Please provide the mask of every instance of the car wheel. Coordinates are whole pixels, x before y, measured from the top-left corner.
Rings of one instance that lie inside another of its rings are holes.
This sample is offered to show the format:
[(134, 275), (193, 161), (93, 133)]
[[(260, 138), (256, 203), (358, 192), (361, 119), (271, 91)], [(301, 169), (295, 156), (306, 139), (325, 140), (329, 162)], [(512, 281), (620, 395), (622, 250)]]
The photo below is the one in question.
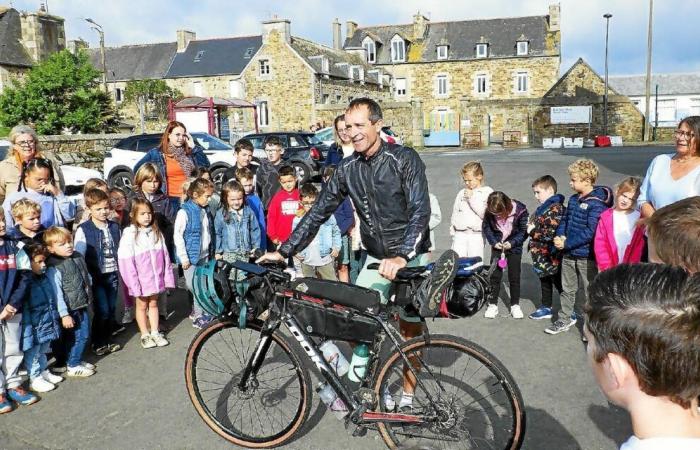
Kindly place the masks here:
[(297, 178), (298, 184), (302, 184), (308, 182), (311, 177), (311, 171), (310, 167), (306, 164), (302, 162), (298, 161), (293, 161), (289, 164), (294, 168)]
[(218, 167), (211, 172), (211, 177), (212, 181), (214, 184), (217, 191), (220, 191), (224, 183), (224, 174), (227, 169), (228, 168), (222, 167)]
[(113, 187), (117, 187), (123, 189), (128, 192), (132, 190), (133, 178), (133, 174), (128, 171), (121, 171), (112, 175), (109, 180), (109, 185)]

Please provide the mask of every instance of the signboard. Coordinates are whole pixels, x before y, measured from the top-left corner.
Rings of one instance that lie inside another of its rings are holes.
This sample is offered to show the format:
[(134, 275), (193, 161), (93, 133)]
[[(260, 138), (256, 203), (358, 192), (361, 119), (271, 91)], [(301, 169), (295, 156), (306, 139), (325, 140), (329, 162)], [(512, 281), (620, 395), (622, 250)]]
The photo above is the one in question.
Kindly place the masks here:
[(176, 120), (182, 122), (186, 127), (189, 132), (202, 132), (209, 133), (209, 125), (207, 110), (201, 111), (175, 111)]
[(562, 107), (550, 107), (550, 124), (586, 124), (590, 123), (592, 106), (564, 106)]

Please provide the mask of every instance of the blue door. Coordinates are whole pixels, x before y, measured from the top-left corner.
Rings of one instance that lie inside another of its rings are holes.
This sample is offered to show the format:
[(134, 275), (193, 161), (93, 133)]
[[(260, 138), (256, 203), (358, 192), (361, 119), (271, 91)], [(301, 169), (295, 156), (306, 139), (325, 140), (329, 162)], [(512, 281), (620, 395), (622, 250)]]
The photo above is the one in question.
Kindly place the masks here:
[(459, 114), (450, 111), (446, 109), (437, 109), (425, 114), (424, 121), (424, 145), (427, 147), (452, 146), (460, 146), (459, 125)]

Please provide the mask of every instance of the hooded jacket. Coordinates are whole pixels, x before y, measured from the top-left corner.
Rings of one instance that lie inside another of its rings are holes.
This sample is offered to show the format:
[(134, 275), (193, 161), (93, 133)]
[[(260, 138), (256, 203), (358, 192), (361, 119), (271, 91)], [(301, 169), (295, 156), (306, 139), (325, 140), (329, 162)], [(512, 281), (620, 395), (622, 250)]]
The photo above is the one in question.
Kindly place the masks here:
[(543, 202), (535, 211), (532, 217), (532, 223), (534, 226), (529, 233), (530, 240), (528, 247), (532, 257), (533, 265), (533, 269), (539, 277), (543, 277), (556, 274), (559, 271), (562, 253), (554, 247), (553, 242), (558, 226), (562, 219), (566, 210), (563, 203), (565, 199), (563, 195), (559, 194), (555, 194)]
[[(614, 229), (614, 209), (610, 208), (603, 212), (601, 216), (597, 227), (594, 244), (595, 257), (599, 271), (607, 270), (617, 265), (620, 260), (618, 250)], [(640, 263), (645, 245), (644, 237), (645, 233), (645, 227), (638, 222), (634, 229), (631, 240), (625, 250), (621, 263)]]
[(564, 255), (576, 258), (593, 258), (593, 244), (595, 233), (601, 214), (613, 205), (613, 194), (611, 188), (604, 186), (595, 186), (591, 192), (584, 196), (577, 194), (572, 195), (569, 200), (566, 212), (556, 231), (556, 236), (565, 236)]
[(500, 242), (507, 242), (511, 244), (510, 252), (514, 254), (522, 254), (522, 249), (524, 242), (527, 238), (527, 226), (529, 214), (525, 205), (518, 201), (513, 199), (512, 201), (515, 207), (512, 229), (511, 233), (507, 236), (503, 236), (497, 224), (496, 217), (487, 211), (484, 216), (483, 223), (483, 233), (491, 247)]

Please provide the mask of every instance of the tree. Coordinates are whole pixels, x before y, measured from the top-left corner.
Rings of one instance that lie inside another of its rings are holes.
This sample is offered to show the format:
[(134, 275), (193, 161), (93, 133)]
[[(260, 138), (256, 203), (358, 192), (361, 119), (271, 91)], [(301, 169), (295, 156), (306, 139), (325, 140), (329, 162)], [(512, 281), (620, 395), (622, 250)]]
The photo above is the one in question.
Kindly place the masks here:
[(135, 103), (139, 110), (141, 121), (141, 127), (143, 132), (145, 117), (149, 116), (149, 109), (154, 112), (156, 117), (160, 119), (167, 119), (168, 107), (168, 100), (180, 98), (182, 95), (178, 90), (170, 88), (163, 80), (146, 79), (148, 80), (136, 80), (127, 82), (125, 92), (125, 101), (131, 103)]
[(116, 125), (117, 118), (110, 96), (100, 89), (100, 73), (91, 65), (85, 52), (81, 52), (75, 55), (65, 50), (52, 55), (32, 68), (23, 80), (16, 81), (0, 95), (0, 124), (10, 127), (20, 123), (33, 123), (40, 134), (57, 134), (67, 130), (74, 133), (79, 132), (86, 133), (112, 131)]

